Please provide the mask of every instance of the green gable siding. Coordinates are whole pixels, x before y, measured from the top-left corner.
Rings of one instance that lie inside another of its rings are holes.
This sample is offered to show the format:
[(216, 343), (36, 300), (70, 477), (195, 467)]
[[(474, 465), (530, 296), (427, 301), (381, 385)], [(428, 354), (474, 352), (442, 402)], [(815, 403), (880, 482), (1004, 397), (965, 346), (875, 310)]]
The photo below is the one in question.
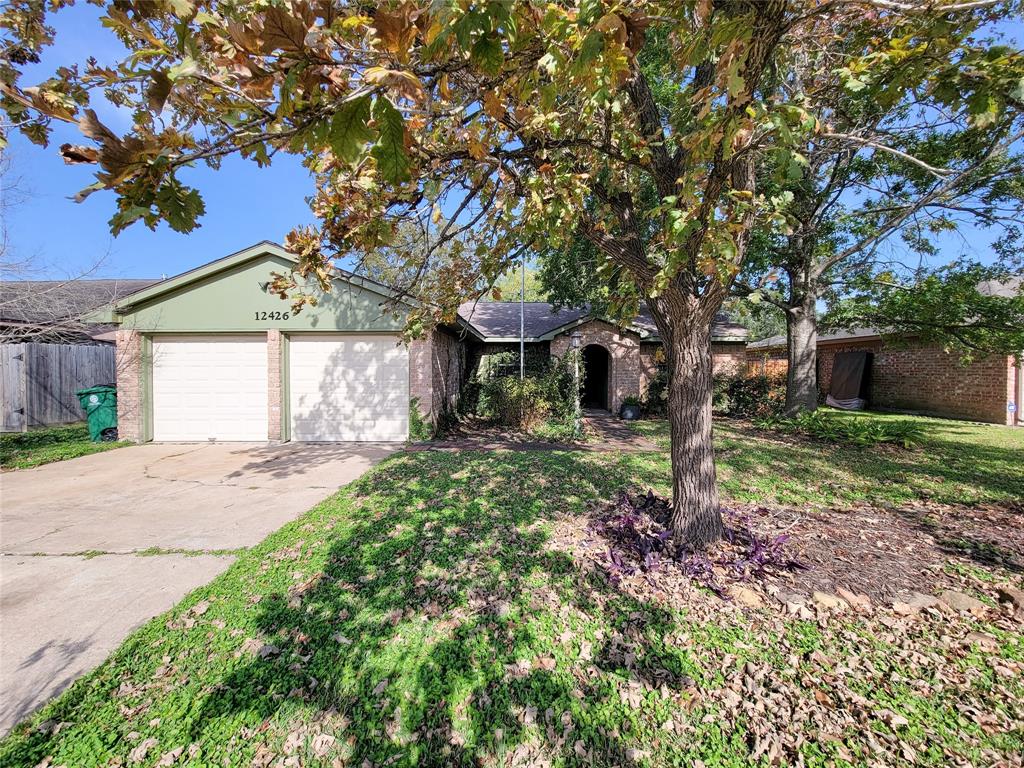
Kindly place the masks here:
[(341, 279), (335, 280), (332, 292), (319, 295), (318, 306), (306, 305), (298, 315), (291, 312), (291, 303), (267, 292), (263, 286), (272, 280), (271, 272), (287, 273), (295, 265), (286, 259), (270, 254), (265, 254), (239, 265), (187, 284), (175, 291), (124, 309), (119, 318), (122, 326), (146, 333), (181, 332), (254, 332), (277, 328), (285, 332), (316, 331), (402, 331), (405, 316), (394, 316), (392, 308), (381, 306), (387, 300), (381, 295)]

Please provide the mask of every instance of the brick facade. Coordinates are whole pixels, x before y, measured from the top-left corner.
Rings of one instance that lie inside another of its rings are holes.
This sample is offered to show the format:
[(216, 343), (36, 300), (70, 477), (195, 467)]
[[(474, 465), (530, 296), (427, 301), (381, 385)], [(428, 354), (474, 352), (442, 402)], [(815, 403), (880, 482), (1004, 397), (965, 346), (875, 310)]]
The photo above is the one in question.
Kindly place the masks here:
[(743, 372), (746, 362), (746, 346), (744, 342), (713, 342), (711, 346), (713, 369), (714, 375), (731, 376)]
[(138, 442), (143, 441), (143, 394), (142, 390), (143, 378), (143, 336), (135, 330), (120, 329), (115, 334), (116, 352), (116, 370), (118, 425), (118, 437), (123, 440)]
[(267, 333), (268, 404), (268, 441), (280, 441), (283, 435), (282, 430), (282, 415), (283, 411), (282, 394), (282, 335), (279, 329), (269, 329)]
[(464, 344), (450, 332), (436, 327), (423, 339), (412, 340), (409, 345), (409, 385), (410, 399), (416, 400), (421, 414), (433, 423), (446, 414), (456, 410), (466, 371), (466, 349)]
[[(623, 400), (630, 395), (642, 397), (657, 373), (660, 364), (659, 359), (662, 346), (660, 342), (641, 341), (635, 334), (621, 331), (614, 326), (599, 320), (593, 320), (579, 326), (576, 330), (581, 334), (581, 349), (591, 344), (599, 344), (611, 353), (611, 363), (609, 388), (610, 410), (616, 414)], [(715, 374), (730, 375), (742, 370), (746, 360), (745, 342), (714, 342), (711, 346)], [(551, 343), (551, 355), (562, 356), (571, 344), (569, 332), (555, 338)]]
[[(610, 357), (608, 390), (609, 408), (613, 414), (618, 412), (624, 399), (629, 395), (638, 396), (641, 392), (641, 384), (644, 368), (641, 358), (641, 346), (639, 338), (636, 334), (625, 332), (606, 322), (599, 320), (591, 320), (575, 328), (582, 336), (581, 349), (593, 344), (603, 347), (608, 352)], [(553, 356), (562, 357), (570, 348), (571, 340), (569, 333), (563, 333), (553, 339), (550, 344), (550, 351)]]
[[(835, 354), (846, 351), (866, 351), (874, 353), (869, 392), (869, 407), (920, 412), (928, 414), (1002, 424), (1014, 424), (1014, 419), (1007, 407), (1009, 402), (1015, 402), (1014, 393), (1016, 369), (1013, 357), (992, 356), (962, 366), (957, 355), (945, 352), (941, 347), (909, 341), (898, 344), (887, 344), (879, 338), (818, 343), (818, 384), (822, 399), (829, 390)], [(786, 373), (786, 349), (749, 350), (747, 358), (751, 370), (759, 373), (766, 369), (772, 372)]]

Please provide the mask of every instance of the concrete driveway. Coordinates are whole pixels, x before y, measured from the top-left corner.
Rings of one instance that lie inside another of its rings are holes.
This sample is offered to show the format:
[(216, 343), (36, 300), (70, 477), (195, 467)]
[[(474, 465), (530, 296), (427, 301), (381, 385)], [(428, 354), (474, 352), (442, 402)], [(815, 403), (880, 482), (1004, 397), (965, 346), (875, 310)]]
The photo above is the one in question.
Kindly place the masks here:
[(253, 545), (374, 465), (401, 446), (377, 444), (288, 444), (276, 446), (235, 444), (146, 444), (0, 475), (0, 735), (100, 662), (134, 629), (174, 605), (187, 593), (211, 580), (234, 562), (233, 552)]

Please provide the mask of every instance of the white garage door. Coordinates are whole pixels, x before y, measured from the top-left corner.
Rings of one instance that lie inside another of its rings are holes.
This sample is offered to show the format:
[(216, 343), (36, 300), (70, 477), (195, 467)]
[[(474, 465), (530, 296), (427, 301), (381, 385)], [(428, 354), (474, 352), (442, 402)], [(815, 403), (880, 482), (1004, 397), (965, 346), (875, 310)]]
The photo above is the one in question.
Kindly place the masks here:
[(408, 435), (409, 382), (408, 351), (395, 336), (383, 335), (292, 336), (289, 345), (291, 439), (298, 441), (346, 442), (351, 441), (405, 441)]
[(156, 441), (205, 441), (211, 439), (227, 441), (266, 441), (268, 436), (268, 382), (266, 336), (154, 337), (153, 346), (153, 434)]

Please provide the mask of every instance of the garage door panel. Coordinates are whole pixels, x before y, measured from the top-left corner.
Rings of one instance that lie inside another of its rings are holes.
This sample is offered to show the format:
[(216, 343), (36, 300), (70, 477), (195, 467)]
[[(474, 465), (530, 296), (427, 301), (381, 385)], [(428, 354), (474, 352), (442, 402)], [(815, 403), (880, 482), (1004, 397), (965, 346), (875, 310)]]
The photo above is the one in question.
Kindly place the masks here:
[(290, 400), (292, 439), (299, 441), (404, 441), (408, 435), (408, 352), (395, 336), (383, 335), (353, 336), (292, 337), (289, 344)]
[(192, 337), (155, 337), (153, 344), (153, 405), (154, 439), (161, 441), (189, 441), (214, 439), (228, 441), (261, 441), (267, 438), (268, 375), (266, 342), (263, 336), (196, 336)]

